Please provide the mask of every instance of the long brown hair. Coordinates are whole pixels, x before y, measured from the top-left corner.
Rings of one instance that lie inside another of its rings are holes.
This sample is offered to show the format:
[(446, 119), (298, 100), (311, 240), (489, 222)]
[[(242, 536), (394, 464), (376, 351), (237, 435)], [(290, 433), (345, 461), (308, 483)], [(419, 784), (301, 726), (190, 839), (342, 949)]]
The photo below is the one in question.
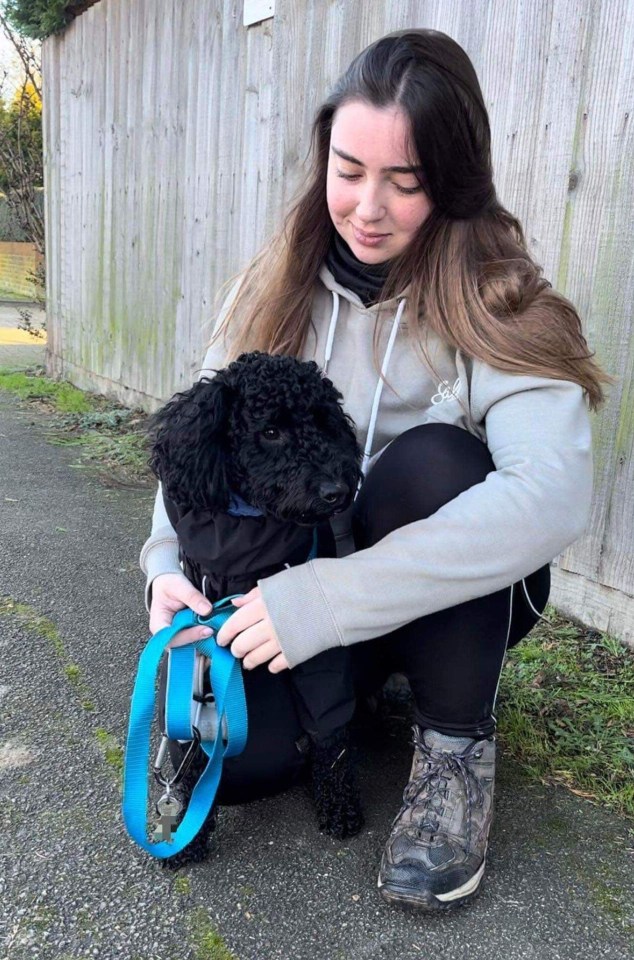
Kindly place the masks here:
[[(359, 53), (318, 110), (312, 129), (307, 185), (294, 200), (281, 228), (245, 269), (238, 293), (214, 339), (229, 332), (232, 342), (226, 362), (252, 349), (301, 357), (310, 326), (313, 287), (335, 231), (326, 203), (326, 174), (334, 113), (345, 103), (359, 101), (378, 108), (397, 106), (409, 117), (410, 138), (407, 147), (412, 165), (420, 164), (419, 180), (434, 205), (406, 250), (395, 258), (381, 294), (381, 303), (408, 289), (408, 336), (432, 366), (423, 343), (428, 328), (452, 346), (503, 371), (572, 381), (581, 385), (593, 410), (606, 400), (602, 385), (618, 382), (597, 364), (583, 335), (580, 317), (572, 303), (554, 289), (528, 252), (521, 223), (498, 202), (492, 178), (489, 119), (475, 70), (465, 51), (446, 34), (429, 29), (407, 29), (388, 34)], [(377, 323), (374, 334), (375, 364), (379, 373)]]

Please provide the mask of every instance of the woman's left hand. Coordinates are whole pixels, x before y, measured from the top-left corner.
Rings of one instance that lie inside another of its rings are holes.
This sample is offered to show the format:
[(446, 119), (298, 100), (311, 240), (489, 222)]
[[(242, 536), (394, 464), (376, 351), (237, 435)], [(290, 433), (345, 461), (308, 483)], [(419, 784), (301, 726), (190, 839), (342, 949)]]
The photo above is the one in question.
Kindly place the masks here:
[(231, 646), (231, 652), (238, 658), (242, 658), (244, 667), (249, 670), (270, 660), (268, 670), (273, 673), (290, 668), (282, 652), (275, 630), (267, 612), (259, 587), (255, 586), (248, 594), (232, 599), (232, 604), (239, 609), (226, 620), (216, 636), (216, 642), (221, 646)]

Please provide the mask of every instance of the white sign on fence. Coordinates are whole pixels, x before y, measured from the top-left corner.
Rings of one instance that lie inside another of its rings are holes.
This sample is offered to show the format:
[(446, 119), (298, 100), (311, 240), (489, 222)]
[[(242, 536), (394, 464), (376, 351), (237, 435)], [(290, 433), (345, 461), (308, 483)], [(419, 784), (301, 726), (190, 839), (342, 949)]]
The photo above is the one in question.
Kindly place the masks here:
[(275, 0), (245, 0), (244, 4), (243, 25), (248, 26), (273, 17), (275, 12)]

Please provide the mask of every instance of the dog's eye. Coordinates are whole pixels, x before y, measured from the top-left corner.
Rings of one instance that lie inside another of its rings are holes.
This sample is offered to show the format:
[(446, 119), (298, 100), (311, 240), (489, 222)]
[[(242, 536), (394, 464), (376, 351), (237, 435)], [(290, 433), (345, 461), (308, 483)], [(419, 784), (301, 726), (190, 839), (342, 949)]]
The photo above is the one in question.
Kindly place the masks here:
[(278, 428), (274, 427), (270, 427), (263, 430), (262, 435), (265, 439), (270, 440), (276, 440), (280, 438), (280, 432)]

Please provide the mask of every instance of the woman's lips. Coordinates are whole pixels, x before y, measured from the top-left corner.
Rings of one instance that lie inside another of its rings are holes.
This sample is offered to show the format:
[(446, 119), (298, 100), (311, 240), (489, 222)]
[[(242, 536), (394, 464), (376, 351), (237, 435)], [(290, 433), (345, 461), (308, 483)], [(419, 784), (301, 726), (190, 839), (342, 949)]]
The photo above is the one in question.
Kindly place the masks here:
[(367, 234), (357, 228), (352, 224), (351, 224), (355, 238), (361, 244), (368, 246), (376, 246), (390, 234)]

